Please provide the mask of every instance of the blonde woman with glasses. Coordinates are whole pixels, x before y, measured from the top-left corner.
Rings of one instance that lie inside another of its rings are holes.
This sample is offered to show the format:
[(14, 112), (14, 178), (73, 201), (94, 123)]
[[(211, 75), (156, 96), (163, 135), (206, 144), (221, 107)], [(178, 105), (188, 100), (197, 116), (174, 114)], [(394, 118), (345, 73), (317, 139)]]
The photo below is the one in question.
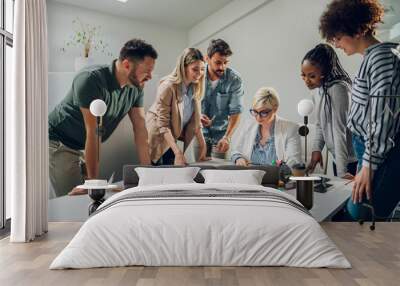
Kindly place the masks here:
[[(197, 49), (188, 47), (178, 59), (177, 64), (173, 72), (161, 80), (158, 88), (156, 100), (150, 108), (146, 116), (146, 123), (149, 134), (149, 138), (150, 156), (153, 164), (160, 165), (186, 165), (187, 163), (184, 153), (194, 137), (198, 139), (200, 152), (199, 160), (206, 160), (206, 144), (202, 133), (200, 120), (201, 114), (200, 102), (204, 92), (204, 81), (205, 65), (202, 53)], [(184, 142), (184, 147), (182, 151), (177, 144), (178, 139)]]
[(274, 165), (284, 161), (290, 168), (296, 164), (301, 163), (301, 147), (300, 138), (298, 132), (298, 125), (294, 123), (279, 117), (277, 113), (279, 105), (279, 98), (276, 90), (270, 87), (262, 87), (255, 94), (250, 112), (253, 118), (245, 122), (234, 135), (233, 146), (231, 156), (231, 160), (237, 165), (246, 166), (250, 164), (259, 165)]

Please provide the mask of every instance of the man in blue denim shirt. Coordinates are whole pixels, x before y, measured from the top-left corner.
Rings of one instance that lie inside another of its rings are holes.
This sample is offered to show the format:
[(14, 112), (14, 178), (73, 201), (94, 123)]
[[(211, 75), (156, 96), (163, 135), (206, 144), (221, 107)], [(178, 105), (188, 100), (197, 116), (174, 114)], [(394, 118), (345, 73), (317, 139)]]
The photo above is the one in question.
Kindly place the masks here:
[(211, 40), (207, 53), (207, 69), (205, 87), (205, 95), (202, 102), (202, 114), (201, 121), (204, 127), (203, 132), (207, 144), (208, 156), (210, 155), (212, 145), (216, 145), (219, 152), (226, 152), (228, 151), (232, 135), (239, 122), (241, 112), (243, 108), (242, 103), (244, 91), (242, 81), (239, 74), (235, 71), (227, 66), (232, 52), (228, 44), (223, 39)]

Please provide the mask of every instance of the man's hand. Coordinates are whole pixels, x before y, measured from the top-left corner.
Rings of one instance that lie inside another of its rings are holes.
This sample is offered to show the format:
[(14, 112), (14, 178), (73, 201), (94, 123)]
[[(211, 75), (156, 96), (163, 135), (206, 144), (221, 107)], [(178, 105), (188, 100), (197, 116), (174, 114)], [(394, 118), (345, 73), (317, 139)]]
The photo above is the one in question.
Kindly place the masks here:
[(68, 194), (69, 196), (82, 195), (88, 194), (88, 190), (86, 189), (78, 188), (76, 187), (72, 189)]
[(208, 127), (212, 125), (212, 121), (207, 115), (203, 114), (201, 116), (201, 122), (204, 127)]
[(228, 139), (225, 137), (224, 137), (220, 139), (216, 147), (217, 147), (218, 152), (224, 153), (228, 151), (229, 147), (230, 147)]
[(235, 164), (238, 166), (248, 166), (249, 162), (245, 159), (244, 158), (240, 158), (236, 160)]
[(368, 200), (370, 200), (372, 196), (371, 190), (370, 177), (370, 172), (371, 174), (371, 181), (373, 178), (373, 171), (369, 167), (363, 166), (359, 173), (355, 176), (354, 183), (352, 191), (352, 200), (354, 204), (359, 203), (361, 203), (365, 195)]
[(179, 165), (183, 166), (187, 165), (186, 159), (183, 153), (179, 153), (175, 155), (174, 165)]
[(314, 170), (318, 162), (323, 169), (323, 159), (322, 155), (320, 151), (314, 151), (312, 152), (311, 161), (307, 167), (307, 173), (312, 173)]

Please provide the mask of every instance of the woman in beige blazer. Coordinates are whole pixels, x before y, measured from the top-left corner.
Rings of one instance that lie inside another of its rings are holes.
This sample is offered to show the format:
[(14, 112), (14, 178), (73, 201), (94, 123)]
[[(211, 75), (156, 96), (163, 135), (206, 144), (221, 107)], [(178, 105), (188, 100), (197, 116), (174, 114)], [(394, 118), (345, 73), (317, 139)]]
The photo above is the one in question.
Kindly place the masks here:
[(253, 104), (250, 110), (253, 119), (243, 121), (242, 125), (238, 128), (233, 137), (231, 156), (231, 160), (237, 165), (246, 165), (250, 164), (261, 165), (270, 165), (279, 164), (279, 161), (284, 161), (290, 168), (296, 164), (301, 163), (301, 148), (300, 137), (298, 133), (298, 125), (294, 123), (282, 118), (277, 115), (279, 104), (278, 93), (272, 88), (268, 87), (264, 87), (259, 89), (253, 99)]
[[(178, 59), (177, 64), (173, 72), (161, 80), (158, 88), (156, 100), (147, 112), (146, 119), (146, 123), (149, 134), (149, 138), (150, 154), (152, 162), (157, 165), (184, 165), (187, 163), (184, 153), (195, 135), (199, 142), (200, 152), (199, 160), (206, 160), (206, 144), (202, 133), (200, 120), (201, 112), (200, 102), (204, 92), (204, 78), (205, 66), (202, 53), (197, 49), (188, 47)], [(178, 147), (177, 140), (184, 141), (184, 146), (183, 151)]]

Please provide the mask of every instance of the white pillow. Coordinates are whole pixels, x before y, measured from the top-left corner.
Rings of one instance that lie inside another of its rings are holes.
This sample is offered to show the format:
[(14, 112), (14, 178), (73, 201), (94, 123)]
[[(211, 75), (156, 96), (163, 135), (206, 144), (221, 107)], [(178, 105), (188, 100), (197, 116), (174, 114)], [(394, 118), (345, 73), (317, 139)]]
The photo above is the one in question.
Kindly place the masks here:
[(138, 175), (139, 179), (138, 186), (159, 185), (172, 184), (176, 184), (195, 183), (194, 179), (201, 168), (197, 167), (193, 167), (171, 168), (152, 168), (138, 167), (134, 169)]
[(229, 183), (242, 184), (257, 185), (261, 185), (264, 176), (266, 172), (262, 170), (202, 170), (201, 173), (205, 180), (205, 183)]

